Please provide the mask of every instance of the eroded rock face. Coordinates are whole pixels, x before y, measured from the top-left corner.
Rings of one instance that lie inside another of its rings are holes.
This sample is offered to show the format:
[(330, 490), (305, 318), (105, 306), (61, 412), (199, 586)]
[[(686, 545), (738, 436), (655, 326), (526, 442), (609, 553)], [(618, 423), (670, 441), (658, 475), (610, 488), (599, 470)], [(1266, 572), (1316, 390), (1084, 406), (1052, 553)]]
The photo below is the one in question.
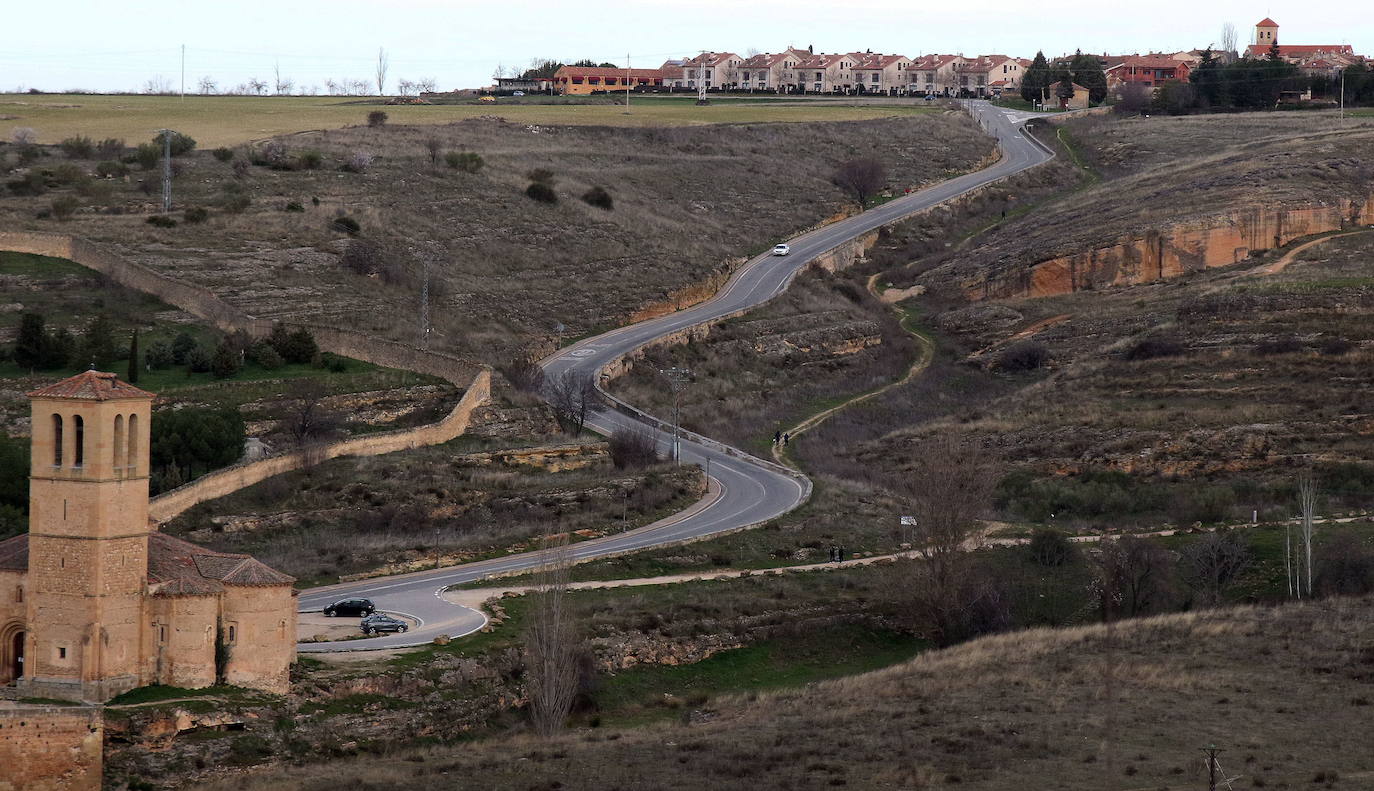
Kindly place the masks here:
[(1150, 232), (1141, 237), (1124, 238), (1115, 244), (996, 272), (964, 284), (965, 293), (972, 300), (1051, 296), (1108, 287), (1136, 285), (1170, 279), (1190, 272), (1239, 263), (1253, 253), (1280, 247), (1300, 237), (1337, 230), (1374, 215), (1374, 197), (1363, 203), (1343, 201), (1331, 204), (1291, 209), (1252, 208)]

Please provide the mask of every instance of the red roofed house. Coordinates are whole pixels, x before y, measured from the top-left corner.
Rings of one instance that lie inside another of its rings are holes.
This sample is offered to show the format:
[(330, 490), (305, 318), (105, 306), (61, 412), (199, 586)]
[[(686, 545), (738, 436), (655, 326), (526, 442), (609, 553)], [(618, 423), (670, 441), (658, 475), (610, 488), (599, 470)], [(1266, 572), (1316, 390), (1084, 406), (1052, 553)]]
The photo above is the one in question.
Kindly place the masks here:
[(1187, 81), (1192, 70), (1189, 62), (1175, 59), (1172, 55), (1151, 53), (1146, 55), (1134, 55), (1109, 59), (1109, 66), (1105, 69), (1109, 90), (1115, 91), (1125, 84), (1136, 84), (1153, 89), (1158, 88), (1162, 83), (1173, 80)]
[(913, 60), (905, 56), (865, 53), (856, 63), (852, 69), (855, 88), (858, 92), (884, 94), (894, 96), (908, 93), (912, 83), (908, 73)]
[(660, 88), (664, 86), (664, 69), (629, 69), (594, 67), (562, 66), (553, 76), (553, 90), (560, 95), (582, 95), (605, 91), (624, 91), (628, 88)]
[(29, 531), (0, 543), (0, 684), (15, 684), (18, 696), (102, 702), (134, 688), (154, 684), (194, 688), (226, 683), (278, 693), (286, 693), (297, 640), (294, 580), (246, 555), (217, 552), (159, 533), (148, 517), (149, 431), (153, 394), (118, 380), (114, 374), (88, 371), (30, 393), (32, 421)]

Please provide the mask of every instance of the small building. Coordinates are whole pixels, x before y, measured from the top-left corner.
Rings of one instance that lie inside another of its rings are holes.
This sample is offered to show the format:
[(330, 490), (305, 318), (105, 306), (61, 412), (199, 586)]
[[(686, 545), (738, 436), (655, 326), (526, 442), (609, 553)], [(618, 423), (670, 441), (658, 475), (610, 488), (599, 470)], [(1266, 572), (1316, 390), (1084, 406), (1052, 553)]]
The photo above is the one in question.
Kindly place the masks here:
[(1085, 109), (1090, 107), (1089, 89), (1076, 83), (1071, 83), (1072, 97), (1062, 95), (1061, 88), (1065, 83), (1061, 81), (1048, 86), (1047, 91), (1048, 101), (1056, 106), (1061, 110)]
[(1164, 83), (1170, 81), (1188, 81), (1192, 68), (1187, 60), (1176, 60), (1173, 55), (1152, 53), (1145, 55), (1131, 55), (1113, 59), (1105, 71), (1109, 90), (1115, 91), (1127, 84), (1134, 84), (1154, 90)]
[(583, 95), (611, 91), (660, 89), (664, 87), (663, 71), (659, 69), (626, 69), (603, 67), (587, 67), (563, 66), (555, 74), (552, 81), (553, 91), (561, 95)]
[(0, 684), (15, 684), (18, 696), (102, 703), (130, 689), (155, 684), (194, 688), (224, 683), (285, 694), (296, 644), (296, 604), (293, 579), (246, 555), (213, 551), (161, 533), (148, 517), (150, 421), (154, 395), (94, 369), (29, 393), (32, 417), (29, 531), (0, 543)]

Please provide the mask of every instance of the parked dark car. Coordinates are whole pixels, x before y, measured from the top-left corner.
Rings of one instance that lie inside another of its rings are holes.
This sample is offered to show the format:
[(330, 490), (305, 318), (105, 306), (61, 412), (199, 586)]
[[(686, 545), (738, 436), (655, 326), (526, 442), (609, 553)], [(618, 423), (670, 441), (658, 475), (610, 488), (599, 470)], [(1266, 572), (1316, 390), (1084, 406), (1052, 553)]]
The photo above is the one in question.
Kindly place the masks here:
[(326, 616), (367, 616), (375, 612), (376, 608), (371, 600), (363, 598), (354, 598), (337, 601), (325, 607), (323, 611)]
[(409, 625), (403, 620), (381, 613), (376, 613), (363, 618), (361, 622), (361, 629), (364, 634), (369, 634), (387, 632), (406, 632)]

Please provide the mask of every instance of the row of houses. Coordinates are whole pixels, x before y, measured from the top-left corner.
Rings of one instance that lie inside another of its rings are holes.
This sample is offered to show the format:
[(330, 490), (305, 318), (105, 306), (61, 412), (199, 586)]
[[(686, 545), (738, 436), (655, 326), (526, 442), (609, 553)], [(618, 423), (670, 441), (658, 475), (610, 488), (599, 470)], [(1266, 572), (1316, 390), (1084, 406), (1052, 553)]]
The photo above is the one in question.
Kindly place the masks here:
[(1019, 89), (1021, 75), (1031, 61), (1000, 55), (966, 57), (959, 55), (928, 55), (913, 59), (904, 55), (873, 53), (817, 54), (808, 49), (790, 48), (782, 52), (743, 56), (727, 52), (705, 52), (691, 58), (667, 61), (658, 69), (622, 69), (562, 66), (548, 84), (550, 91), (562, 94), (584, 94), (633, 88), (656, 90), (754, 91), (793, 94), (873, 94), (893, 96), (924, 95), (960, 95), (991, 97)]
[[(529, 89), (562, 94), (586, 94), (622, 90), (749, 91), (791, 94), (872, 94), (892, 96), (957, 96), (991, 98), (1018, 92), (1031, 60), (998, 54), (974, 56), (930, 54), (916, 57), (867, 51), (829, 54), (791, 47), (781, 52), (743, 56), (730, 52), (704, 52), (694, 57), (667, 61), (653, 70), (564, 66), (550, 79), (531, 83)], [(1204, 56), (1203, 49), (1177, 52), (1098, 56), (1113, 92), (1130, 83), (1153, 89), (1172, 80), (1186, 81)], [(1309, 76), (1335, 77), (1348, 66), (1367, 61), (1348, 45), (1279, 45), (1279, 54)], [(1278, 39), (1278, 24), (1268, 17), (1255, 26), (1254, 41), (1243, 54), (1250, 57), (1265, 57)]]

